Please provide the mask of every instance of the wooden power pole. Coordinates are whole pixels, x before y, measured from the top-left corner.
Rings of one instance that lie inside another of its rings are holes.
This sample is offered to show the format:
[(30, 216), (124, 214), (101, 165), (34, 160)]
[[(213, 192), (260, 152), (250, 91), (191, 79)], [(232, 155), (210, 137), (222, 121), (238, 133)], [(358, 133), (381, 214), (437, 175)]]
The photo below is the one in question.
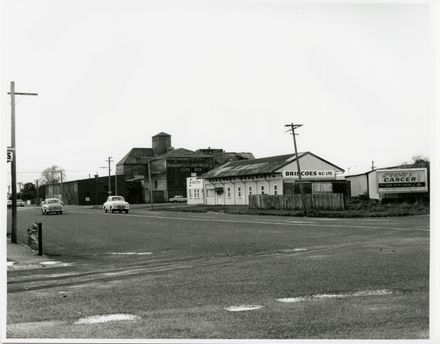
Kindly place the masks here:
[(15, 82), (11, 80), (10, 85), (10, 92), (7, 93), (11, 96), (11, 147), (14, 151), (14, 156), (11, 162), (11, 180), (12, 194), (11, 201), (12, 199), (11, 218), (11, 243), (17, 243), (17, 198), (16, 177), (16, 173), (17, 151), (16, 147), (15, 126), (15, 95), (21, 95), (36, 96), (39, 94), (35, 93), (15, 92)]
[(295, 135), (295, 129), (296, 129), (302, 126), (302, 124), (296, 124), (290, 123), (292, 124), (286, 124), (285, 127), (291, 127), (288, 131), (292, 133), (296, 158), (298, 174), (301, 198), (303, 209), (306, 210), (306, 205), (304, 192), (303, 187), (301, 172), (297, 147)]

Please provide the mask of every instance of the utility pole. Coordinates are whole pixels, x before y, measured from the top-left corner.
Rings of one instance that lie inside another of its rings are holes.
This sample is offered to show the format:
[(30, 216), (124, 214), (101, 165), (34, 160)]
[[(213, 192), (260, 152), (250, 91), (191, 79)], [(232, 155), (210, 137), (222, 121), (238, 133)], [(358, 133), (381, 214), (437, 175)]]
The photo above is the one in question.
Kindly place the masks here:
[(153, 195), (151, 174), (151, 160), (149, 160), (148, 163), (148, 170), (149, 182), (149, 186), (150, 200), (151, 210), (155, 210), (153, 208)]
[(36, 205), (39, 205), (39, 181), (38, 179), (35, 181), (36, 185)]
[(23, 95), (36, 96), (39, 94), (35, 93), (15, 92), (15, 82), (11, 80), (10, 85), (10, 92), (7, 93), (11, 95), (11, 146), (14, 150), (14, 157), (11, 163), (11, 177), (12, 197), (11, 220), (11, 243), (17, 243), (17, 200), (16, 177), (16, 169), (17, 155), (15, 135), (15, 95)]
[(115, 167), (115, 195), (118, 195), (117, 188), (117, 176), (116, 165)]
[(111, 162), (113, 162), (112, 157), (108, 157), (108, 159), (106, 160), (108, 163), (108, 171), (109, 175), (108, 180), (108, 195), (110, 196), (112, 194), (111, 189)]
[(60, 175), (61, 191), (61, 202), (63, 202), (63, 193), (64, 195), (63, 188), (63, 171), (61, 170), (59, 170)]
[(371, 170), (374, 170), (375, 169), (374, 162), (373, 160), (372, 163)]
[(302, 126), (302, 124), (296, 124), (290, 123), (292, 124), (286, 124), (285, 127), (289, 127), (291, 128), (287, 131), (292, 133), (296, 158), (298, 174), (300, 189), (301, 198), (304, 211), (305, 209), (306, 211), (306, 205), (304, 192), (303, 188), (301, 172), (297, 148), (295, 135), (295, 129), (296, 129)]

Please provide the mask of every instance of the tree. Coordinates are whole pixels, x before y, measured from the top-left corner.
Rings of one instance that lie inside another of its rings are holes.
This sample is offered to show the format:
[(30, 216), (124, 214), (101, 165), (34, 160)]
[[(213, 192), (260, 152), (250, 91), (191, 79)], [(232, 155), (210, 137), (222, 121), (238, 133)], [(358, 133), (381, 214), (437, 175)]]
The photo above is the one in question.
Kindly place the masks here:
[(428, 158), (422, 155), (419, 154), (412, 157), (414, 167), (428, 167), (430, 162)]
[(43, 185), (46, 184), (52, 184), (59, 183), (64, 180), (65, 180), (65, 170), (58, 166), (54, 165), (44, 170), (41, 174), (41, 182)]
[(24, 200), (30, 200), (36, 197), (36, 186), (32, 183), (25, 183), (20, 193), (20, 198)]
[(401, 167), (408, 168), (423, 167), (427, 167), (429, 168), (430, 163), (429, 158), (426, 157), (420, 154), (416, 154), (411, 158), (411, 162), (403, 162), (401, 165)]

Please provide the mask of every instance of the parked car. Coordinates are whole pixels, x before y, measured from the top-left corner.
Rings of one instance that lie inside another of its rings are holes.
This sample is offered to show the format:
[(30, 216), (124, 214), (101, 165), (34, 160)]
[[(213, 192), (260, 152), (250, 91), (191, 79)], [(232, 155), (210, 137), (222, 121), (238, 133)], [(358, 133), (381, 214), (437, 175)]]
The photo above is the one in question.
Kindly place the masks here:
[[(23, 200), (19, 199), (17, 199), (17, 207), (25, 207), (25, 202)], [(10, 208), (12, 207), (12, 200), (8, 200), (7, 203), (7, 207)]]
[(169, 199), (169, 202), (175, 203), (180, 202), (186, 202), (187, 200), (188, 199), (180, 195), (177, 195)]
[(41, 204), (41, 211), (43, 215), (46, 215), (50, 213), (61, 214), (63, 213), (64, 204), (63, 203), (60, 199), (56, 198), (51, 198), (44, 200)]
[(125, 201), (124, 197), (122, 196), (110, 196), (106, 199), (108, 200), (103, 204), (103, 208), (106, 214), (110, 210), (113, 214), (115, 211), (119, 211), (119, 213), (120, 213), (124, 211), (127, 215), (129, 211), (129, 203)]

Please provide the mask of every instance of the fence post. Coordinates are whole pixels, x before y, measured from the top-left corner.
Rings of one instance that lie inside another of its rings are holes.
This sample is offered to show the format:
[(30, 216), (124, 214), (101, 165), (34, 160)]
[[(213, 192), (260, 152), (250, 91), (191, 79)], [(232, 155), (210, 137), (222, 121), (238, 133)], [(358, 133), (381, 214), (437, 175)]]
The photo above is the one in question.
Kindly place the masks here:
[(40, 221), (38, 224), (38, 255), (41, 256), (42, 256), (42, 224)]

